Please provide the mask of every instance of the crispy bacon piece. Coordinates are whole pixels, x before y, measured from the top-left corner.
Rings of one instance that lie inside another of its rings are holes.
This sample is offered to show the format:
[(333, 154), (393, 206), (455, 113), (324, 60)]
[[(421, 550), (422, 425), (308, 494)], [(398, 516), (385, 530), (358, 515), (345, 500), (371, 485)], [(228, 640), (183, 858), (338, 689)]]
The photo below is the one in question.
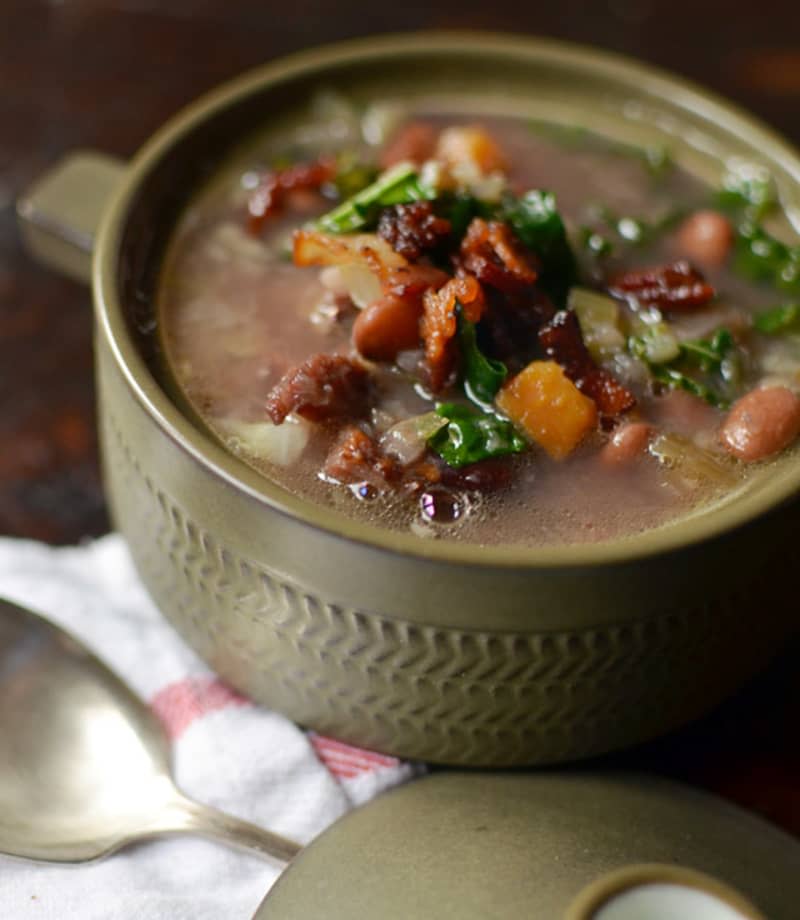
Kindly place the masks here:
[(341, 433), (337, 441), (332, 447), (325, 461), (324, 472), (328, 478), (342, 484), (364, 484), (375, 491), (397, 490), (411, 495), (440, 480), (441, 472), (438, 466), (424, 457), (409, 466), (405, 466), (397, 460), (386, 455), (377, 442), (357, 426), (348, 426)]
[(420, 333), (425, 345), (425, 353), (431, 389), (435, 392), (443, 388), (455, 364), (455, 356), (452, 345), (457, 328), (456, 305), (461, 304), (465, 320), (477, 322), (485, 310), (486, 304), (481, 284), (471, 274), (449, 279), (439, 290), (428, 289), (423, 298), (423, 313), (420, 325)]
[(667, 312), (686, 312), (702, 306), (710, 301), (715, 295), (715, 290), (688, 261), (681, 260), (670, 264), (643, 269), (626, 271), (616, 274), (609, 279), (608, 287), (612, 294), (632, 295), (644, 306), (655, 306)]
[(610, 374), (595, 364), (583, 341), (577, 317), (572, 311), (561, 310), (539, 332), (539, 342), (546, 355), (557, 362), (582, 393), (595, 401), (601, 414), (608, 416), (617, 416), (631, 409), (637, 403), (634, 395)]
[(532, 256), (525, 252), (508, 225), (498, 221), (486, 221), (481, 218), (474, 218), (469, 225), (456, 260), (460, 269), (477, 277), (482, 283), (508, 294), (518, 293), (529, 287), (536, 281), (538, 273)]
[(357, 417), (366, 413), (369, 404), (370, 390), (370, 379), (367, 368), (342, 355), (317, 354), (287, 372), (273, 388), (267, 398), (266, 413), (275, 425), (280, 425), (291, 411), (313, 422), (318, 422), (333, 418)]
[(401, 162), (408, 161), (419, 164), (432, 157), (436, 147), (438, 132), (432, 125), (419, 121), (411, 121), (406, 123), (392, 136), (384, 147), (380, 156), (379, 166), (384, 170)]
[(336, 171), (335, 159), (321, 158), (315, 162), (294, 164), (284, 169), (265, 173), (250, 198), (248, 204), (248, 229), (254, 235), (260, 232), (266, 219), (277, 212), (284, 206), (286, 198), (290, 192), (302, 189), (316, 190), (334, 178)]
[(402, 468), (395, 460), (385, 455), (378, 444), (367, 434), (356, 426), (347, 426), (330, 450), (324, 464), (324, 472), (327, 477), (343, 484), (365, 483), (380, 489), (389, 483), (396, 483), (401, 476)]
[(427, 201), (421, 201), (408, 204), (399, 204), (384, 209), (379, 219), (377, 230), (378, 235), (389, 243), (394, 250), (413, 262), (425, 254), (439, 249), (448, 238), (451, 231), (450, 221), (436, 216), (431, 203)]

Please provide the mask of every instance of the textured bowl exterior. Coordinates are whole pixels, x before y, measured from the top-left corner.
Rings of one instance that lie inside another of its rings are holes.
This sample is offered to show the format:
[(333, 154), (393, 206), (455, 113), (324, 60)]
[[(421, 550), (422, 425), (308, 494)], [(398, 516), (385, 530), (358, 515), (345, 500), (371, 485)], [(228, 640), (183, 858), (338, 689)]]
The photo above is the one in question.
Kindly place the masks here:
[[(586, 757), (654, 737), (708, 710), (764, 664), (786, 636), (792, 611), (786, 588), (789, 549), (797, 543), (797, 512), (775, 500), (795, 487), (796, 472), (780, 473), (733, 508), (678, 524), (672, 536), (646, 535), (624, 547), (530, 553), (441, 546), (381, 532), (374, 536), (319, 509), (308, 510), (226, 453), (182, 411), (154, 376), (129, 331), (139, 307), (151, 297), (161, 245), (157, 229), (170, 225), (167, 211), (160, 211), (195, 149), (210, 150), (214, 125), (235, 133), (232, 110), (241, 102), (281, 80), (285, 97), (308, 68), (358, 68), (362, 54), (377, 62), (375, 48), (317, 59), (246, 81), (194, 109), (152, 141), (138, 160), (105, 223), (95, 261), (98, 387), (103, 467), (111, 513), (155, 602), (186, 641), (230, 684), (299, 723), (346, 741), (408, 758), (471, 766), (542, 764)], [(518, 67), (517, 82), (523, 91), (527, 64), (546, 74), (560, 66), (580, 68), (592, 56), (574, 49), (462, 37), (421, 52), (411, 38), (377, 45), (398, 67), (407, 55), (426, 55), (478, 80), (501, 60)], [(628, 93), (631, 65), (598, 61), (598, 70)], [(652, 97), (691, 93), (643, 70)], [(727, 117), (721, 107), (707, 114), (692, 95), (686, 118), (702, 125)], [(790, 175), (798, 163), (776, 141), (774, 160)], [(733, 114), (722, 141), (742, 134), (742, 116)], [(573, 93), (587, 93), (585, 75), (575, 71)], [(557, 73), (550, 81), (559, 93), (563, 84)]]
[[(261, 538), (243, 546), (239, 535), (252, 506), (207, 472), (161, 432), (131, 396), (101, 342), (99, 355), (102, 440), (107, 492), (114, 519), (127, 540), (139, 571), (154, 600), (176, 629), (231, 685), (301, 724), (355, 744), (404, 757), (451, 764), (509, 766), (570, 760), (629, 745), (668, 730), (706, 711), (762, 665), (785, 631), (781, 606), (766, 604), (774, 584), (763, 569), (754, 571), (746, 540), (741, 542), (742, 566), (726, 551), (733, 577), (727, 577), (724, 595), (707, 594), (703, 582), (693, 580), (694, 604), (660, 590), (656, 608), (595, 625), (562, 629), (539, 629), (537, 598), (565, 578), (563, 572), (531, 571), (527, 577), (528, 609), (520, 609), (518, 619), (530, 627), (507, 630), (419, 624), (362, 605), (357, 577), (321, 593), (313, 578), (313, 559), (343, 554), (354, 571), (364, 569), (364, 549), (323, 534), (321, 544), (305, 543), (303, 534), (285, 535), (286, 520), (270, 520), (269, 509), (255, 509), (261, 518)], [(287, 541), (311, 552), (309, 575), (275, 569), (272, 542)], [(391, 569), (373, 573), (379, 587), (398, 580), (406, 585), (409, 604), (419, 604), (429, 578)], [(620, 608), (637, 587), (647, 592), (648, 566), (640, 567), (636, 575), (616, 578)], [(474, 609), (462, 609), (465, 624), (503, 586), (504, 572), (498, 572), (496, 585), (484, 587)], [(585, 596), (609, 592), (604, 577), (588, 575), (580, 587)], [(681, 555), (656, 580), (684, 584)], [(466, 576), (444, 566), (431, 576), (444, 584)]]

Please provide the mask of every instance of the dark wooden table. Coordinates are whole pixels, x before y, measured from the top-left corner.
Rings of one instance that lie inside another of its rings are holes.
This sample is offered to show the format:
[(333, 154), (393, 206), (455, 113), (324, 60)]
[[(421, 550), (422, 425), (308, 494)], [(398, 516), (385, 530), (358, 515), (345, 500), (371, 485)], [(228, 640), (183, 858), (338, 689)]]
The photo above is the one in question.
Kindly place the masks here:
[[(717, 90), (755, 112), (794, 141), (800, 144), (800, 3), (769, 0), (739, 6), (727, 0), (598, 0), (584, 4), (569, 0), (549, 4), (466, 0), (397, 4), (355, 2), (278, 4), (253, 0), (0, 0), (0, 421), (0, 533), (66, 544), (104, 533), (109, 526), (98, 475), (92, 373), (90, 300), (85, 288), (47, 273), (25, 256), (16, 234), (13, 199), (46, 167), (71, 148), (93, 147), (128, 157), (158, 125), (190, 99), (223, 80), (278, 55), (328, 41), (372, 33), (432, 27), (483, 28), (554, 36), (626, 52), (680, 73)], [(644, 766), (714, 790), (757, 811), (800, 836), (800, 647), (794, 642), (767, 673), (705, 720), (671, 737), (611, 760), (631, 767)]]

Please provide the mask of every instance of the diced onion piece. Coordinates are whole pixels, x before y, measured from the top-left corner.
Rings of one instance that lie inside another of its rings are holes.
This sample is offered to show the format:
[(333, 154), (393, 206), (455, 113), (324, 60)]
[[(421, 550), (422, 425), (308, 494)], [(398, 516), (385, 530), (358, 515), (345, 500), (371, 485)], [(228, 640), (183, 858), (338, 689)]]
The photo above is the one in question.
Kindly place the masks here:
[(343, 264), (339, 268), (344, 287), (356, 307), (363, 309), (382, 295), (382, 289), (380, 280), (368, 267), (361, 263), (353, 263)]
[(309, 440), (311, 428), (311, 423), (291, 413), (280, 426), (267, 421), (255, 422), (246, 422), (235, 420), (226, 421), (221, 426), (227, 435), (227, 442), (229, 449), (236, 453), (242, 453), (254, 459), (265, 460), (280, 466), (290, 466), (300, 458)]
[(740, 478), (732, 461), (724, 455), (712, 452), (699, 447), (690, 440), (672, 432), (658, 435), (649, 445), (649, 451), (667, 470), (670, 481), (678, 487), (695, 489), (701, 487), (730, 488), (737, 483)]
[(398, 460), (404, 465), (408, 465), (421, 457), (424, 453), (429, 439), (448, 423), (447, 419), (433, 411), (406, 419), (394, 425), (385, 432), (380, 440), (381, 446), (386, 454)]
[(625, 349), (626, 340), (621, 328), (619, 306), (611, 297), (585, 288), (575, 287), (569, 292), (568, 305), (577, 315), (584, 341), (593, 359), (599, 363)]
[(314, 230), (299, 230), (294, 234), (293, 251), (293, 259), (295, 264), (302, 267), (313, 265), (326, 266), (334, 265), (339, 266), (358, 264), (367, 268), (380, 280), (384, 279), (390, 270), (407, 266), (408, 262), (403, 256), (393, 250), (387, 242), (375, 234), (330, 235)]
[(571, 453), (590, 430), (596, 427), (598, 415), (594, 401), (584, 395), (566, 375), (560, 365), (553, 361), (534, 361), (503, 386), (496, 398), (497, 406), (532, 440), (541, 446), (555, 460), (563, 459)]

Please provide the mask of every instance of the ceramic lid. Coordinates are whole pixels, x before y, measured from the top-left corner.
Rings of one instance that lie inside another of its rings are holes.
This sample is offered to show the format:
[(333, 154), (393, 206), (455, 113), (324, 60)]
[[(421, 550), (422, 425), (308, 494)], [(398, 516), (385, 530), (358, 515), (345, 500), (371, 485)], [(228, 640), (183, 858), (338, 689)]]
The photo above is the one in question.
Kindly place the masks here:
[(545, 920), (601, 920), (637, 916), (705, 920), (796, 920), (800, 897), (800, 843), (756, 817), (707, 794), (649, 776), (575, 771), (554, 773), (436, 773), (381, 796), (340, 820), (298, 855), (267, 896), (256, 916), (260, 920), (374, 920), (425, 920), (484, 920), (529, 917)]

